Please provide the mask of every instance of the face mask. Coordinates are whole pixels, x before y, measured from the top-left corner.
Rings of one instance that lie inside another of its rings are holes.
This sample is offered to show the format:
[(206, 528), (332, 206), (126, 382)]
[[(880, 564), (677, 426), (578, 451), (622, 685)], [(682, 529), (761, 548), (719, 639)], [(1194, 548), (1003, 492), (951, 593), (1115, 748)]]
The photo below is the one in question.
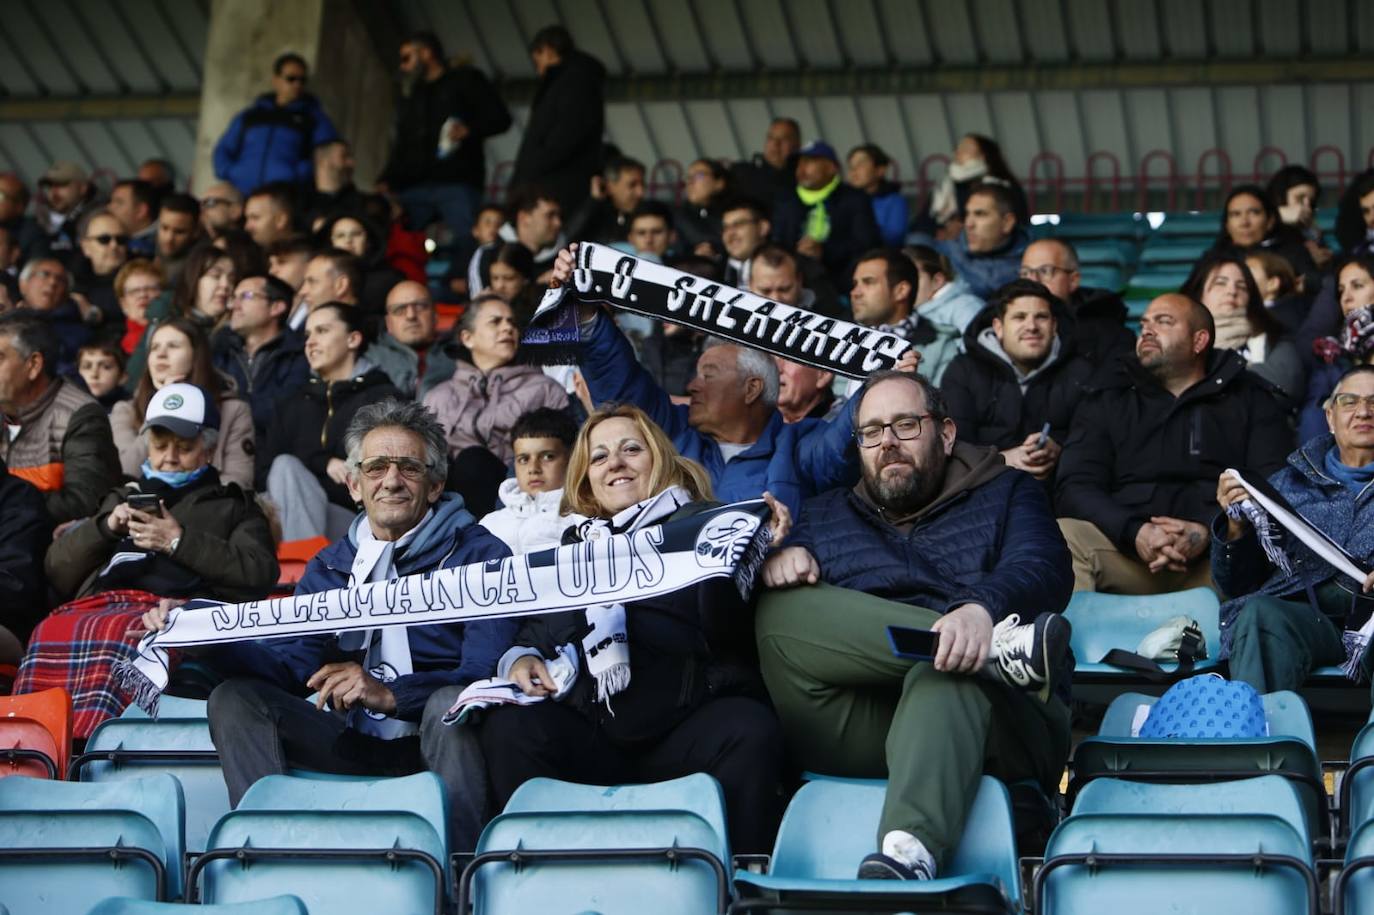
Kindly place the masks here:
[(141, 473), (144, 479), (157, 480), (173, 488), (182, 488), (203, 476), (209, 470), (209, 465), (205, 465), (192, 471), (159, 471), (152, 468), (150, 461), (146, 460), (142, 463)]

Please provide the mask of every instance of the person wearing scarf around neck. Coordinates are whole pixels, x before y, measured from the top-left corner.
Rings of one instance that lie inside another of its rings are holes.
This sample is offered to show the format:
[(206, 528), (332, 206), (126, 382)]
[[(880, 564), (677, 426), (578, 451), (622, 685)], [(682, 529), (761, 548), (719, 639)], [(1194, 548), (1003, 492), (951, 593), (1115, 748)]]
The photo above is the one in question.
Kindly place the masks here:
[[(163, 598), (176, 605), (192, 597), (206, 597), (231, 603), (265, 598), (280, 576), (271, 524), (251, 492), (222, 479), (212, 463), (222, 421), (212, 394), (190, 383), (171, 383), (158, 390), (151, 399), (141, 431), (148, 449), (137, 481), (111, 489), (91, 517), (72, 525), (49, 546), (44, 563), (48, 586), (62, 604), (33, 629), (15, 687), (22, 693), (62, 686), (72, 696), (73, 736), (87, 738), (100, 722), (121, 713), (130, 697), (114, 685), (110, 673), (118, 661), (134, 658), (143, 630), (139, 616)], [(157, 509), (129, 503), (133, 495), (155, 496)]]
[(1328, 430), (1324, 407), (1338, 380), (1352, 367), (1374, 361), (1374, 255), (1363, 254), (1343, 259), (1336, 273), (1336, 290), (1341, 326), (1333, 336), (1320, 335), (1312, 341), (1313, 364), (1308, 375), (1305, 402), (1299, 414), (1298, 439), (1301, 443)]
[[(662, 597), (527, 618), (498, 666), (496, 676), (515, 682), (525, 695), (542, 701), (485, 710), (479, 729), (497, 810), (527, 779), (544, 776), (596, 784), (652, 782), (704, 771), (721, 782), (729, 816), (731, 848), (745, 853), (766, 849), (771, 843), (778, 817), (776, 788), (781, 766), (780, 728), (762, 689), (752, 637), (753, 614), (729, 579), (715, 579)], [(667, 436), (637, 407), (624, 405), (599, 408), (583, 425), (570, 456), (563, 497), (564, 509), (590, 519), (565, 531), (563, 543), (575, 543), (648, 527), (712, 507), (710, 482), (701, 466), (677, 454)], [(791, 526), (787, 507), (764, 494), (774, 514), (770, 526), (777, 543)]]
[[(1251, 500), (1247, 490), (1231, 474), (1222, 474), (1218, 482), (1217, 500), (1222, 509), (1212, 524), (1211, 562), (1214, 581), (1227, 600), (1221, 606), (1221, 658), (1228, 658), (1232, 679), (1247, 682), (1262, 693), (1298, 689), (1315, 667), (1346, 664), (1356, 680), (1368, 679), (1371, 665), (1366, 646), (1374, 624), (1374, 572), (1359, 581), (1338, 572), (1292, 535), (1264, 538), (1244, 506)], [(1329, 431), (1304, 443), (1268, 481), (1301, 516), (1346, 551), (1357, 566), (1368, 569), (1374, 558), (1374, 393), (1374, 366), (1358, 365), (1344, 373), (1324, 406)], [(1277, 522), (1270, 520), (1257, 526), (1277, 528)]]
[[(466, 684), (492, 675), (497, 659), (511, 644), (516, 622), (499, 619), (228, 643), (200, 650), (201, 658), (227, 679), (210, 694), (208, 709), (211, 735), (219, 752), (230, 800), (235, 805), (257, 778), (297, 768), (351, 775), (401, 775), (431, 769), (444, 781), (448, 802), (450, 844), (457, 850), (472, 850), (486, 814), (486, 779), (476, 738), (469, 728), (443, 726), (442, 717)], [(510, 556), (509, 549), (475, 521), (457, 494), (443, 492), (448, 462), (442, 428), (422, 405), (390, 399), (358, 409), (345, 434), (349, 490), (364, 507), (343, 537), (320, 552), (308, 565), (295, 594), (308, 594)], [(170, 607), (165, 604), (144, 617), (148, 629), (161, 630)], [(318, 693), (313, 703), (300, 700), (311, 691)]]

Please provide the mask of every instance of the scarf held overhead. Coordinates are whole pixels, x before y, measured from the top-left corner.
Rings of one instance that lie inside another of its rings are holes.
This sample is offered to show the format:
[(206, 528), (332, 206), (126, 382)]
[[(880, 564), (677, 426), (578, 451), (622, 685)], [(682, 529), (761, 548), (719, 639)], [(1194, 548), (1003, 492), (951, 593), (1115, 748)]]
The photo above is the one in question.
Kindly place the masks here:
[(133, 661), (118, 666), (114, 676), (139, 705), (153, 715), (169, 674), (167, 649), (242, 641), (537, 615), (612, 603), (625, 603), (669, 594), (711, 578), (731, 576), (744, 596), (749, 593), (770, 538), (766, 522), (770, 511), (761, 499), (722, 506), (659, 525), (542, 551), (292, 597), (226, 604), (200, 599), (171, 611), (165, 628), (144, 638)]
[(848, 378), (861, 379), (877, 371), (891, 368), (912, 345), (895, 334), (823, 316), (803, 308), (781, 304), (727, 285), (653, 263), (599, 244), (580, 242), (571, 284), (546, 291), (522, 342), (536, 362), (551, 363), (575, 360), (578, 331), (577, 303), (606, 303), (613, 307), (682, 325)]

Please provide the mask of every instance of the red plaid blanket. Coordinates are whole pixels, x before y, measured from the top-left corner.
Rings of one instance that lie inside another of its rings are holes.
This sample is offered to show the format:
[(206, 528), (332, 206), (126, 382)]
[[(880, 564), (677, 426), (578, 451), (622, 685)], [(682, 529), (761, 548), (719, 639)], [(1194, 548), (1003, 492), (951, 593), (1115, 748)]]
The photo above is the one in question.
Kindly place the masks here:
[(140, 621), (142, 614), (157, 605), (159, 596), (139, 590), (114, 590), (64, 604), (42, 621), (33, 632), (14, 687), (15, 694), (33, 692), (57, 686), (65, 688), (73, 700), (73, 738), (87, 739), (101, 721), (120, 715), (130, 700), (116, 688), (110, 671), (117, 660), (135, 657), (135, 647), (146, 631)]

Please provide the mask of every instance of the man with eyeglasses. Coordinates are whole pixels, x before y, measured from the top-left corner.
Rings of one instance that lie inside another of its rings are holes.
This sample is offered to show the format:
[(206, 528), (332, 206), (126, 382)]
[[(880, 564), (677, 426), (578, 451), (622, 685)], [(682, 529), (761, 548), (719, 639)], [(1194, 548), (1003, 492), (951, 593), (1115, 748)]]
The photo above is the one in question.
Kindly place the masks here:
[(119, 270), (130, 258), (128, 246), (131, 239), (121, 221), (107, 210), (97, 210), (89, 215), (82, 230), (81, 243), (82, 257), (72, 269), (72, 296), (83, 298), (97, 311), (86, 320), (100, 324), (111, 334), (117, 336), (123, 333), (123, 313), (114, 290), (114, 280)]
[[(1008, 468), (995, 448), (962, 442), (938, 389), (922, 375), (887, 371), (871, 375), (855, 399), (854, 432), (863, 474), (857, 486), (826, 492), (805, 502), (790, 537), (765, 561), (755, 627), (762, 674), (787, 738), (789, 755), (801, 768), (842, 776), (889, 779), (875, 849), (858, 867), (859, 879), (932, 879), (947, 867), (984, 772), (1010, 784), (1033, 779), (1047, 796), (1055, 796), (1070, 747), (1069, 691), (1073, 666), (1067, 621), (1059, 614), (1071, 595), (1071, 562), (1042, 487), (1031, 476)], [(895, 655), (889, 625), (935, 632), (927, 663)]]
[(398, 390), (419, 400), (434, 387), (452, 377), (455, 366), (454, 356), (439, 339), (435, 307), (427, 289), (422, 283), (406, 280), (393, 287), (387, 295), (385, 313), (385, 332), (368, 349), (364, 357), (385, 372)]
[(304, 355), (302, 335), (287, 327), (286, 320), (296, 293), (278, 277), (254, 273), (239, 280), (228, 306), (228, 324), (216, 333), (213, 340), (214, 361), (217, 368), (235, 380), (238, 393), (249, 400), (254, 421), (256, 442), (266, 441), (267, 431), (279, 400), (295, 391), (309, 378), (310, 370)]
[(1216, 479), (1227, 467), (1267, 475), (1281, 467), (1293, 439), (1288, 417), (1273, 385), (1246, 370), (1244, 360), (1233, 351), (1213, 348), (1214, 324), (1208, 309), (1184, 295), (1168, 294), (1152, 300), (1143, 317), (1136, 351), (1094, 375), (1075, 414), (1059, 461), (1055, 505), (1074, 562), (1075, 590), (1131, 594), (1157, 594), (1213, 585), (1207, 557), (1208, 527), (1217, 510)]
[[(1286, 536), (1266, 546), (1242, 505), (1250, 495), (1231, 474), (1222, 474), (1218, 481), (1216, 497), (1223, 510), (1211, 524), (1211, 564), (1216, 583), (1229, 599), (1221, 607), (1222, 657), (1229, 657), (1231, 675), (1263, 692), (1298, 689), (1315, 667), (1346, 664), (1363, 680), (1374, 666), (1365, 650), (1349, 650), (1343, 640), (1358, 642), (1356, 634), (1374, 614), (1374, 573), (1358, 581), (1334, 569), (1294, 536)], [(1270, 484), (1311, 524), (1344, 549), (1361, 569), (1368, 569), (1374, 561), (1374, 403), (1374, 366), (1363, 365), (1347, 370), (1324, 405), (1329, 432), (1310, 439), (1288, 457), (1286, 465), (1268, 478)], [(1281, 565), (1269, 558), (1276, 547), (1287, 562)]]
[(245, 196), (263, 185), (276, 182), (304, 185), (311, 181), (313, 170), (312, 154), (315, 147), (337, 139), (337, 131), (317, 98), (306, 92), (307, 68), (304, 58), (292, 51), (277, 56), (272, 68), (272, 91), (262, 94), (248, 107), (235, 116), (215, 146), (213, 156), (216, 177), (231, 183)]
[(1073, 318), (1075, 343), (1080, 353), (1096, 366), (1134, 348), (1135, 338), (1125, 324), (1127, 309), (1119, 294), (1111, 290), (1082, 286), (1077, 252), (1069, 241), (1056, 238), (1033, 241), (1022, 254), (1019, 271), (1020, 279), (1039, 282), (1065, 304), (1068, 315)]
[[(486, 773), (473, 727), (443, 725), (442, 718), (465, 684), (494, 675), (496, 660), (510, 647), (517, 626), (513, 620), (490, 620), (230, 643), (202, 651), (205, 661), (227, 678), (210, 696), (207, 716), (233, 806), (260, 777), (296, 768), (350, 775), (403, 775), (430, 769), (442, 778), (447, 792), (450, 840), (456, 850), (472, 850), (486, 816)], [(358, 409), (346, 433), (349, 492), (363, 507), (346, 536), (324, 549), (311, 561), (295, 591), (298, 596), (510, 556), (507, 546), (476, 522), (458, 495), (444, 492), (448, 460), (443, 430), (422, 404), (387, 400)], [(150, 628), (162, 628), (166, 614), (160, 609), (144, 617)], [(299, 698), (312, 690), (319, 694), (312, 703)]]
[(244, 204), (243, 195), (230, 183), (223, 181), (217, 181), (206, 189), (199, 201), (201, 225), (206, 234), (212, 239), (220, 236), (229, 230), (241, 228), (244, 214)]

